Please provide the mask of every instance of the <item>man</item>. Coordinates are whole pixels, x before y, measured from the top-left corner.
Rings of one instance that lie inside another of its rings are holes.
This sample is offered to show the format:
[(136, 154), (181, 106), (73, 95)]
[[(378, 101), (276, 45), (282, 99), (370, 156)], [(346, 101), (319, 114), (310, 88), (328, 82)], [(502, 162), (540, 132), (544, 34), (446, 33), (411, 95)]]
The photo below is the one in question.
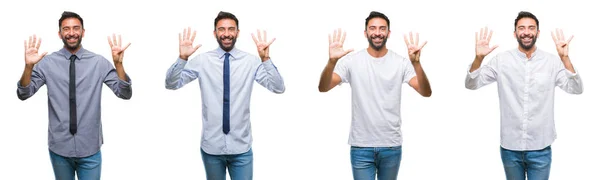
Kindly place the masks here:
[(100, 179), (101, 169), (101, 156), (100, 149), (103, 142), (101, 119), (101, 92), (103, 82), (121, 99), (130, 99), (132, 95), (131, 82), (123, 67), (123, 61), (124, 51), (129, 47), (130, 43), (123, 47), (121, 45), (121, 37), (107, 37), (111, 48), (114, 66), (105, 58), (82, 47), (81, 43), (85, 32), (83, 20), (77, 13), (65, 11), (59, 20), (59, 29), (58, 34), (64, 44), (63, 48), (45, 57), (46, 53), (38, 53), (41, 42), (35, 35), (25, 42), (25, 68), (21, 78), (17, 85), (17, 95), (19, 99), (25, 100), (32, 96), (45, 84), (47, 85), (49, 122), (48, 133), (49, 152), (56, 180), (72, 180), (77, 173), (78, 179)]
[(420, 53), (426, 42), (419, 46), (419, 39), (418, 32), (414, 40), (411, 31), (409, 39), (405, 34), (404, 39), (408, 49), (409, 60), (386, 48), (386, 43), (391, 33), (389, 20), (387, 16), (379, 12), (372, 11), (366, 19), (364, 34), (369, 43), (368, 48), (350, 55), (344, 56), (353, 50), (344, 50), (343, 45), (346, 34), (339, 30), (329, 37), (329, 61), (322, 73), (319, 85), (319, 92), (326, 92), (342, 83), (350, 83), (352, 90), (352, 121), (349, 142), (351, 146), (351, 160), (354, 180), (374, 180), (376, 176), (382, 180), (396, 179), (400, 167), (402, 141), (400, 107), (402, 84), (407, 83), (423, 96), (430, 97), (432, 92), (428, 79), (420, 63)]
[(259, 56), (253, 55), (235, 48), (235, 44), (239, 33), (239, 22), (235, 15), (228, 12), (220, 12), (214, 21), (214, 35), (219, 45), (217, 49), (200, 54), (189, 60), (188, 59), (201, 45), (192, 46), (197, 32), (191, 33), (190, 28), (184, 30), (179, 39), (179, 58), (169, 69), (166, 76), (166, 88), (174, 90), (182, 87), (193, 80), (198, 79), (200, 86), (202, 101), (202, 119), (203, 125), (201, 147), (201, 152), (206, 174), (208, 180), (226, 180), (226, 169), (228, 169), (232, 180), (252, 179), (253, 163), (253, 154), (251, 148), (252, 140), (249, 109), (252, 89), (254, 81), (271, 91), (278, 94), (284, 93), (285, 88), (283, 80), (269, 55), (269, 47), (275, 39), (267, 42), (266, 32), (261, 33), (257, 32), (257, 37), (252, 34)]
[(489, 47), (489, 42), (493, 32), (486, 29), (481, 29), (480, 34), (476, 34), (476, 56), (467, 74), (465, 84), (466, 88), (474, 90), (496, 81), (498, 86), (501, 120), (501, 156), (504, 166), (506, 178), (510, 180), (523, 180), (527, 178), (531, 180), (549, 179), (551, 160), (551, 145), (556, 137), (554, 121), (554, 92), (556, 86), (571, 94), (581, 94), (583, 90), (581, 78), (575, 71), (568, 54), (569, 43), (573, 37), (565, 39), (562, 30), (557, 30), (551, 34), (556, 46), (558, 56), (548, 53), (537, 48), (535, 44), (539, 34), (539, 22), (535, 15), (529, 12), (521, 11), (514, 22), (514, 35), (518, 43), (518, 48), (498, 53), (485, 65), (481, 66), (484, 58), (498, 46)]

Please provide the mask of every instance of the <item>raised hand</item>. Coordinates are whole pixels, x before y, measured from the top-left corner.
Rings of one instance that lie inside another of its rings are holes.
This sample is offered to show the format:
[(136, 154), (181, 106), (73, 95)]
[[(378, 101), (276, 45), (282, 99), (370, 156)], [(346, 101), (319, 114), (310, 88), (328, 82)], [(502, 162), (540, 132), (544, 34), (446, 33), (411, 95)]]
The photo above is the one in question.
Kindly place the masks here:
[(267, 35), (266, 31), (263, 30), (263, 36), (261, 36), (261, 34), (259, 30), (257, 30), (257, 38), (252, 32), (252, 37), (257, 47), (258, 53), (263, 62), (269, 59), (269, 46), (274, 42), (275, 38), (271, 39), (268, 43), (267, 40)]
[(427, 41), (423, 42), (423, 44), (419, 45), (419, 33), (416, 33), (416, 36), (414, 40), (412, 32), (409, 33), (409, 38), (407, 38), (406, 33), (404, 36), (404, 40), (406, 44), (408, 51), (409, 58), (411, 61), (412, 62), (419, 62), (420, 60), (420, 56), (421, 50), (427, 43)]
[(122, 40), (121, 35), (118, 35), (118, 40), (114, 33), (113, 32), (112, 39), (109, 35), (107, 38), (109, 45), (110, 45), (112, 54), (113, 60), (115, 63), (122, 63), (124, 54), (124, 51), (129, 47), (131, 43), (129, 43), (124, 47), (122, 47)]
[(333, 37), (330, 33), (329, 38), (329, 60), (334, 62), (335, 63), (341, 58), (349, 53), (353, 51), (353, 49), (344, 50), (343, 47), (346, 35), (346, 32), (342, 32), (341, 28), (338, 28), (338, 30), (334, 30)]
[(192, 35), (191, 30), (190, 26), (189, 28), (188, 26), (187, 31), (184, 27), (183, 34), (183, 38), (181, 33), (179, 33), (179, 49), (180, 55), (179, 57), (184, 60), (188, 60), (189, 56), (191, 56), (200, 46), (201, 48), (201, 44), (194, 46), (193, 47), (193, 42), (196, 36), (196, 31), (194, 31)]
[(484, 57), (488, 55), (492, 51), (498, 47), (498, 45), (494, 45), (493, 47), (488, 46), (491, 39), (493, 32), (491, 29), (488, 33), (488, 27), (485, 27), (485, 31), (482, 27), (479, 34), (476, 32), (476, 56), (480, 57)]
[(552, 38), (555, 43), (556, 47), (558, 53), (561, 58), (566, 57), (568, 57), (568, 49), (570, 41), (572, 40), (574, 36), (572, 34), (571, 37), (567, 40), (565, 40), (564, 35), (562, 29), (556, 29), (556, 31), (555, 32), (551, 32)]
[(33, 36), (29, 36), (29, 41), (25, 40), (24, 42), (25, 54), (25, 61), (26, 65), (33, 65), (39, 62), (47, 53), (48, 52), (44, 52), (40, 54), (38, 52), (42, 39), (40, 37), (38, 40), (35, 34)]

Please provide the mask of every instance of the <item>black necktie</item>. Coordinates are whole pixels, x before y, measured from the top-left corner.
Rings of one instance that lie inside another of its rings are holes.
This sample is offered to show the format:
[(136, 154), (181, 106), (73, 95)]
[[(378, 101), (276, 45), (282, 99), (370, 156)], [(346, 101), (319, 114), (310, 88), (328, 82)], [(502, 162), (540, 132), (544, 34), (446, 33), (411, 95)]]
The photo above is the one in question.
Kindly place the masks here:
[(75, 61), (77, 57), (76, 55), (72, 55), (69, 59), (70, 59), (69, 78), (69, 94), (70, 114), (70, 133), (74, 135), (77, 131), (77, 116), (76, 102), (76, 98), (75, 71), (76, 73), (75, 66)]
[(224, 85), (223, 92), (223, 132), (227, 135), (230, 130), (230, 79), (230, 67), (229, 58), (230, 54), (229, 53), (225, 53), (223, 72), (223, 81)]

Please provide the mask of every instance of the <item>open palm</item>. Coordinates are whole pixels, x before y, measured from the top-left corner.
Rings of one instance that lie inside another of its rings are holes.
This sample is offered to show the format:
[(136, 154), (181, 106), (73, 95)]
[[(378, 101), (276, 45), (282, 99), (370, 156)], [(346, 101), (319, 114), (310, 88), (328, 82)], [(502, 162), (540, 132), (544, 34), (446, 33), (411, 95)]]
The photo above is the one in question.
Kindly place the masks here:
[(187, 31), (184, 27), (183, 34), (183, 38), (181, 32), (179, 35), (179, 48), (180, 58), (184, 60), (187, 60), (201, 45), (199, 44), (193, 47), (193, 43), (196, 36), (196, 32), (195, 30), (192, 34), (191, 32), (191, 28), (189, 27), (188, 26)]
[(484, 31), (483, 27), (480, 31), (480, 33), (479, 35), (476, 31), (476, 56), (480, 56), (482, 57), (486, 56), (499, 46), (497, 45), (496, 45), (492, 47), (489, 46), (489, 43), (491, 39), (493, 33), (494, 32), (490, 30), (488, 33), (488, 28), (486, 27)]
[(41, 38), (37, 39), (36, 35), (34, 35), (29, 37), (29, 42), (25, 41), (24, 43), (25, 53), (25, 61), (26, 65), (33, 65), (39, 62), (47, 53), (48, 52), (46, 52), (39, 54), (38, 52), (41, 42)]
[(346, 34), (344, 31), (343, 34), (341, 29), (337, 29), (339, 30), (334, 30), (333, 37), (329, 34), (329, 59), (332, 60), (336, 61), (354, 50), (352, 49), (345, 50), (344, 51), (343, 46), (345, 40)]
[(263, 30), (262, 36), (261, 33), (258, 29), (257, 32), (256, 36), (252, 33), (251, 35), (257, 47), (257, 50), (260, 58), (264, 61), (271, 57), (269, 57), (269, 49), (270, 45), (274, 42), (275, 38), (274, 38), (267, 42), (267, 34), (265, 30)]
[(121, 35), (118, 35), (118, 40), (115, 34), (112, 35), (112, 40), (110, 36), (107, 37), (109, 44), (110, 45), (113, 59), (113, 61), (118, 63), (122, 63), (124, 55), (124, 51), (129, 47), (131, 43), (129, 43), (124, 47), (122, 47), (122, 40)]
[(427, 41), (426, 40), (423, 44), (419, 45), (419, 33), (416, 33), (416, 35), (414, 39), (413, 40), (413, 35), (411, 31), (408, 38), (405, 34), (404, 36), (404, 40), (407, 46), (407, 47), (409, 58), (412, 62), (416, 62), (420, 61), (420, 56), (421, 50), (427, 43)]
[(567, 41), (564, 37), (564, 35), (562, 29), (556, 29), (556, 31), (551, 33), (553, 40), (555, 43), (557, 51), (560, 57), (566, 57), (568, 56), (569, 46), (570, 41), (572, 40), (574, 36), (572, 34), (571, 36)]

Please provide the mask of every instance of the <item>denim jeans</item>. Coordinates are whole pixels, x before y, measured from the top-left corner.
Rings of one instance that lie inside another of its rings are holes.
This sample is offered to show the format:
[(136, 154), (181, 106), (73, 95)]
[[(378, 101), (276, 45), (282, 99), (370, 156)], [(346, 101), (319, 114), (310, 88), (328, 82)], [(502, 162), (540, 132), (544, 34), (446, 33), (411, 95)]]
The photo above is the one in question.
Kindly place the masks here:
[(206, 173), (207, 180), (226, 180), (226, 169), (228, 169), (231, 180), (252, 180), (253, 168), (253, 157), (252, 148), (250, 150), (246, 152), (241, 154), (231, 155), (212, 155), (207, 153), (202, 150), (202, 157)]
[(57, 154), (51, 151), (49, 151), (52, 164), (56, 180), (75, 180), (75, 174), (77, 174), (77, 180), (99, 180), (101, 173), (101, 153), (100, 151), (90, 156), (81, 158), (71, 157), (65, 157)]
[(552, 160), (551, 155), (552, 155), (550, 146), (543, 149), (531, 151), (514, 151), (506, 149), (501, 147), (501, 156), (507, 180), (525, 180), (526, 178), (530, 180), (548, 180), (549, 178), (551, 163)]
[(401, 146), (389, 147), (361, 147), (351, 146), (351, 159), (352, 169), (354, 180), (375, 180), (376, 176), (380, 180), (396, 180), (398, 173), (400, 165), (402, 150)]

